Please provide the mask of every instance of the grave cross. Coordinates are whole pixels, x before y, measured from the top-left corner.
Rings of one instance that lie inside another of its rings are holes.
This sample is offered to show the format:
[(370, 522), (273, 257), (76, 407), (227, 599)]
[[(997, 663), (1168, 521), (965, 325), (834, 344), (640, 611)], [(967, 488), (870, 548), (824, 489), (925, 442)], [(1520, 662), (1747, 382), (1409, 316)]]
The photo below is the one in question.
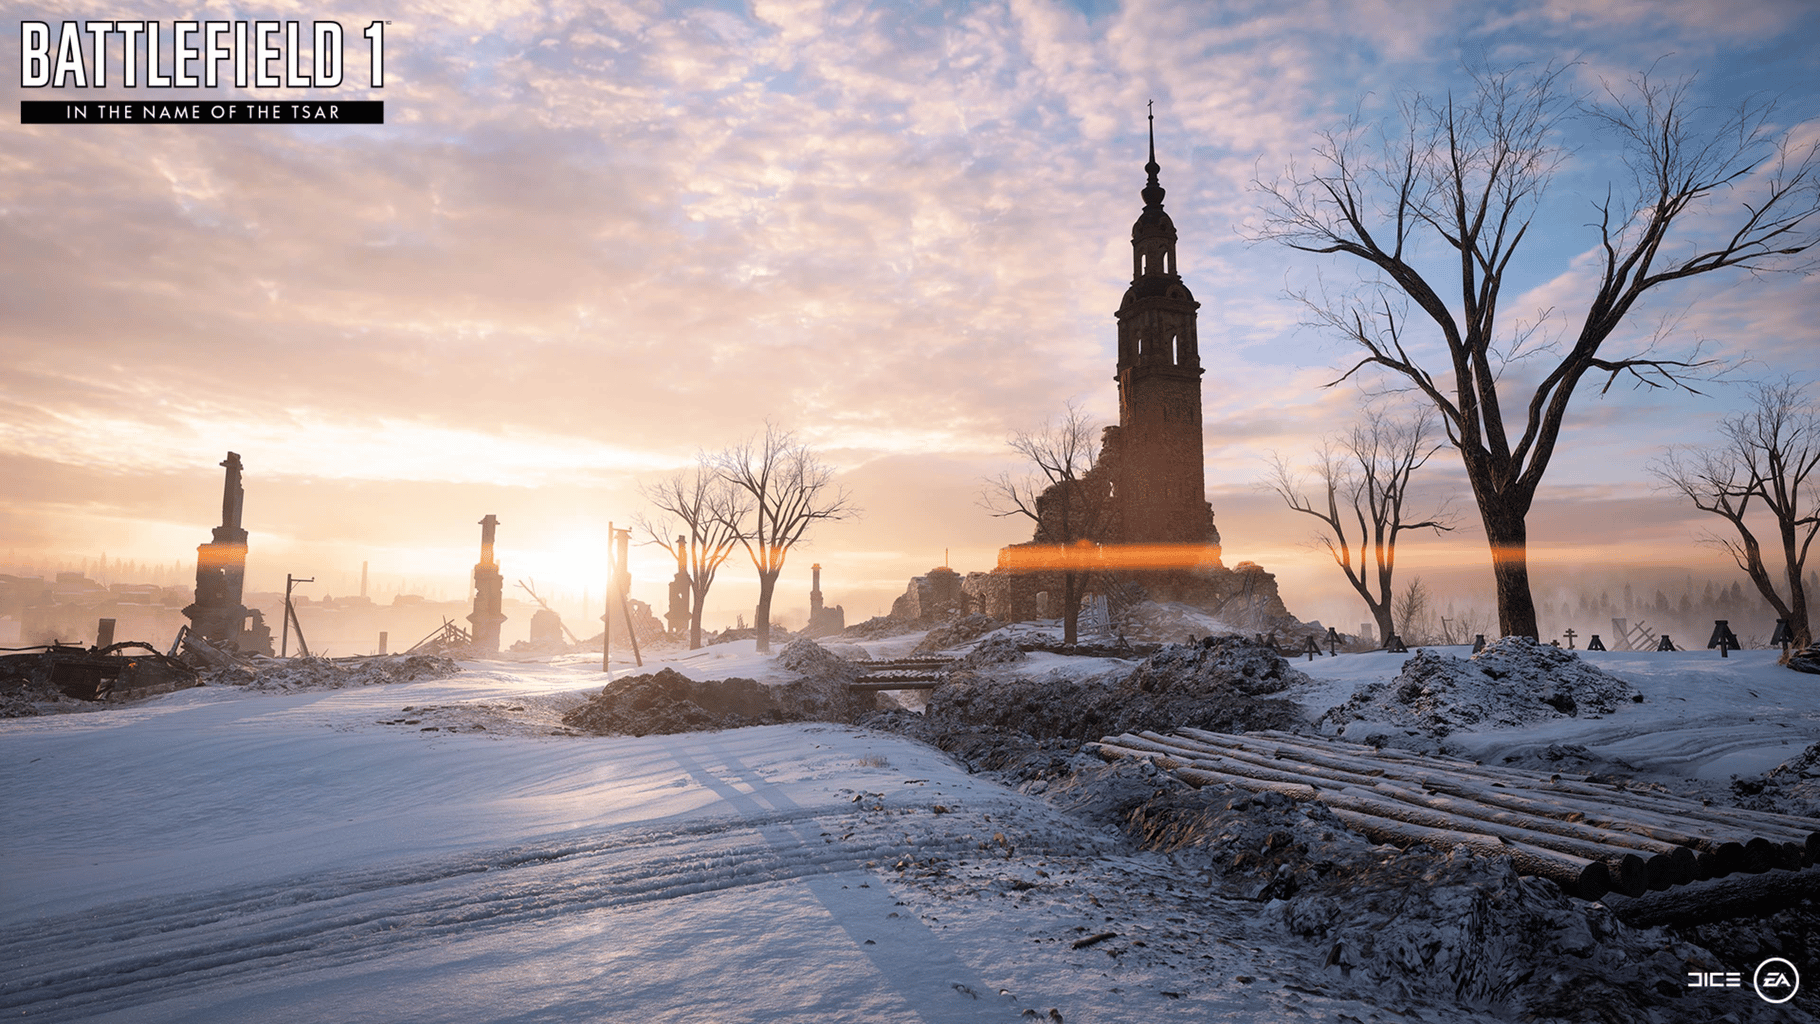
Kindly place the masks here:
[(1785, 656), (1793, 642), (1793, 633), (1786, 618), (1778, 618), (1770, 643), (1774, 646), (1780, 646)]
[(1729, 657), (1729, 650), (1740, 649), (1739, 640), (1733, 632), (1729, 629), (1728, 620), (1715, 620), (1715, 626), (1708, 644), (1708, 649), (1719, 648), (1723, 657)]
[(1569, 628), (1563, 634), (1568, 642), (1567, 646), (1570, 650), (1574, 649), (1574, 640), (1578, 634), (1573, 629)]

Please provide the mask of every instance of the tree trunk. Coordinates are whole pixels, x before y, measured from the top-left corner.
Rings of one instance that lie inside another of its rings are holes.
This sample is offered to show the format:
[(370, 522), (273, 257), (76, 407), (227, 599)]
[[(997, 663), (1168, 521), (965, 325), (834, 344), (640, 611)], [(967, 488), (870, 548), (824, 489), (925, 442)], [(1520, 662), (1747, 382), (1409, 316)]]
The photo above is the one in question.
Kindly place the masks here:
[(780, 570), (759, 574), (760, 590), (754, 618), (754, 629), (757, 640), (757, 651), (761, 653), (769, 653), (771, 649), (769, 636), (770, 612), (773, 594)]
[(1390, 603), (1388, 599), (1380, 605), (1375, 607), (1368, 605), (1374, 616), (1379, 633), (1378, 642), (1381, 647), (1388, 644), (1388, 638), (1392, 635), (1394, 625)]
[(1078, 640), (1078, 624), (1082, 595), (1084, 591), (1085, 573), (1065, 572), (1063, 602), (1064, 645), (1075, 645)]
[(1787, 620), (1793, 635), (1793, 649), (1806, 648), (1812, 640), (1804, 581), (1802, 577), (1804, 553), (1791, 516), (1782, 516), (1778, 525), (1784, 553), (1784, 567), (1789, 593)]
[(702, 621), (705, 605), (706, 590), (692, 587), (692, 599), (690, 621), (690, 650), (696, 650), (701, 648)]
[(1492, 559), (1501, 636), (1524, 636), (1539, 640), (1540, 635), (1527, 567), (1527, 536), (1524, 510), (1512, 509), (1497, 497), (1480, 493), (1478, 499)]

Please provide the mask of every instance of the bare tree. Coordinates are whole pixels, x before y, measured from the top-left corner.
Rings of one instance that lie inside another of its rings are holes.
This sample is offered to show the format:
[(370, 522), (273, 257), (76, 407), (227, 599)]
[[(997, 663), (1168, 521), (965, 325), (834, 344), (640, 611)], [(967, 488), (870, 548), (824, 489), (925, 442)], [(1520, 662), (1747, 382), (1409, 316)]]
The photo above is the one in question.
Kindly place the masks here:
[[(1658, 477), (1691, 500), (1695, 507), (1720, 516), (1731, 523), (1737, 538), (1712, 533), (1706, 540), (1728, 552), (1779, 616), (1787, 620), (1798, 647), (1813, 642), (1803, 568), (1820, 523), (1820, 480), (1814, 475), (1820, 466), (1820, 412), (1808, 399), (1805, 385), (1786, 379), (1755, 387), (1752, 408), (1724, 419), (1719, 427), (1725, 442), (1715, 448), (1672, 450), (1654, 469)], [(1774, 572), (1766, 562), (1763, 545), (1746, 520), (1756, 516), (1753, 502), (1770, 518), (1781, 552), (1781, 564)]]
[(729, 447), (711, 460), (720, 476), (743, 495), (743, 501), (720, 512), (720, 518), (749, 554), (758, 573), (760, 591), (753, 622), (759, 652), (769, 652), (770, 609), (775, 586), (788, 554), (815, 522), (854, 518), (860, 512), (846, 492), (833, 484), (833, 472), (805, 445), (796, 441), (794, 433), (767, 423), (762, 437)]
[[(1396, 597), (1395, 617), (1405, 631), (1400, 637), (1406, 645), (1427, 643), (1431, 629), (1430, 612), (1431, 594), (1419, 575), (1409, 580), (1403, 592)], [(1390, 635), (1385, 634), (1387, 644)]]
[[(1281, 457), (1273, 459), (1274, 473), (1270, 485), (1291, 509), (1313, 517), (1324, 525), (1318, 538), (1366, 604), (1377, 625), (1379, 635), (1387, 639), (1394, 633), (1393, 580), (1396, 547), (1400, 533), (1428, 529), (1438, 532), (1451, 530), (1454, 518), (1450, 501), (1444, 499), (1420, 521), (1405, 521), (1405, 506), (1413, 473), (1445, 446), (1434, 438), (1434, 411), (1422, 406), (1409, 420), (1393, 421), (1380, 409), (1368, 410), (1365, 423), (1354, 427), (1344, 439), (1327, 439), (1315, 468), (1317, 498), (1308, 498), (1302, 481)], [(1357, 543), (1357, 566), (1353, 565), (1353, 538)]]
[(699, 459), (695, 471), (686, 475), (680, 472), (650, 487), (640, 486), (640, 494), (663, 514), (655, 520), (641, 513), (634, 518), (634, 523), (652, 542), (662, 547), (685, 566), (691, 589), (689, 649), (700, 649), (704, 602), (719, 569), (739, 542), (730, 524), (739, 522), (750, 510), (744, 499), (745, 492), (735, 490), (706, 459)]
[[(1820, 145), (1798, 145), (1799, 130), (1774, 125), (1774, 102), (1751, 100), (1711, 121), (1690, 100), (1686, 80), (1670, 86), (1639, 75), (1629, 95), (1578, 104), (1562, 90), (1563, 66), (1522, 75), (1516, 70), (1474, 73), (1475, 91), (1461, 102), (1411, 95), (1371, 148), (1359, 119), (1321, 136), (1315, 173), (1300, 177), (1293, 167), (1274, 184), (1258, 184), (1269, 206), (1260, 236), (1304, 252), (1347, 255), (1370, 267), (1375, 276), (1358, 299), (1300, 296), (1317, 322), (1361, 346), (1365, 353), (1339, 380), (1375, 365), (1420, 393), (1439, 411), (1449, 440), (1460, 452), (1490, 544), (1502, 633), (1538, 636), (1526, 560), (1526, 518), (1557, 442), (1570, 399), (1584, 377), (1604, 375), (1604, 391), (1623, 374), (1640, 384), (1688, 388), (1688, 374), (1710, 371), (1710, 360), (1656, 358), (1653, 341), (1626, 356), (1608, 357), (1601, 350), (1645, 294), (1665, 284), (1724, 269), (1794, 269), (1788, 259), (1813, 246), (1820, 200), (1815, 178)], [(1598, 284), (1581, 321), (1553, 342), (1532, 345), (1549, 312), (1501, 332), (1497, 317), (1508, 270), (1564, 152), (1558, 139), (1562, 119), (1577, 109), (1622, 147), (1630, 181), (1593, 204), (1601, 254)], [(1553, 358), (1527, 397), (1500, 375), (1514, 360), (1530, 356)], [(1437, 331), (1446, 358), (1426, 361), (1406, 313), (1411, 302)], [(1746, 191), (1742, 207), (1715, 236), (1703, 214), (1720, 192)], [(1445, 254), (1431, 270), (1417, 269), (1424, 244)]]
[(1055, 545), (1061, 549), (1056, 560), (1063, 584), (1062, 606), (1065, 644), (1077, 643), (1080, 606), (1092, 574), (1084, 551), (1104, 535), (1113, 508), (1110, 483), (1093, 471), (1096, 428), (1072, 403), (1061, 421), (1048, 423), (1036, 432), (1016, 432), (1007, 443), (1029, 464), (1021, 476), (1008, 471), (987, 482), (980, 504), (996, 517), (1024, 516), (1036, 524), (1034, 543)]

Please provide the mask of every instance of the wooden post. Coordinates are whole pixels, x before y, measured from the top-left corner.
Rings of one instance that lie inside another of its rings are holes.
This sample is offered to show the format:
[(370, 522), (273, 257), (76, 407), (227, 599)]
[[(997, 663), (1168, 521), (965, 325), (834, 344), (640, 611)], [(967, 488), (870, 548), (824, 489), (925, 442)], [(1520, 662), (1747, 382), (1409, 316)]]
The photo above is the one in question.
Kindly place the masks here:
[(301, 656), (306, 658), (310, 656), (301, 626), (296, 616), (292, 599), (292, 590), (296, 584), (314, 582), (314, 578), (295, 578), (287, 574), (287, 580), (284, 605), (284, 620), (281, 638), (280, 658), (286, 657), (288, 650), (288, 634), (294, 627), (299, 638)]
[(95, 645), (97, 649), (104, 648), (113, 644), (117, 619), (111, 618), (99, 618)]

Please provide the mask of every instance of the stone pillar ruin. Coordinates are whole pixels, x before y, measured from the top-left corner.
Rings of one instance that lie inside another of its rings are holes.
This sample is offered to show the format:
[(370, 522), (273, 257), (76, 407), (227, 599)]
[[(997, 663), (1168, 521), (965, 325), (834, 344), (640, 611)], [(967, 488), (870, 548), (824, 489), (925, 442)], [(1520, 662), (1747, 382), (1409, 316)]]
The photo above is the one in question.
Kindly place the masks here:
[(688, 632), (690, 621), (690, 610), (689, 605), (692, 584), (687, 569), (688, 539), (679, 534), (676, 538), (675, 548), (677, 559), (677, 571), (669, 586), (669, 609), (665, 617), (670, 634), (680, 637)]
[[(264, 625), (262, 616), (248, 610), (242, 603), (248, 535), (242, 524), (244, 493), (241, 481), (242, 467), (239, 454), (230, 451), (220, 465), (225, 468), (221, 524), (212, 530), (212, 541), (198, 546), (195, 601), (182, 611), (191, 621), (190, 630), (203, 639), (247, 653), (269, 656), (274, 653), (269, 628)], [(249, 627), (248, 617), (255, 619)]]
[(823, 607), (823, 596), (820, 586), (820, 580), (821, 566), (816, 562), (812, 567), (812, 587), (810, 593), (810, 619), (813, 623), (821, 614)]
[(481, 556), (473, 572), (475, 591), (473, 612), (467, 617), (471, 624), (472, 647), (478, 653), (497, 653), (500, 645), (500, 627), (506, 619), (501, 610), (502, 604), (503, 578), (494, 558), (495, 533), (498, 521), (494, 514), (489, 514), (479, 522), (482, 527)]

